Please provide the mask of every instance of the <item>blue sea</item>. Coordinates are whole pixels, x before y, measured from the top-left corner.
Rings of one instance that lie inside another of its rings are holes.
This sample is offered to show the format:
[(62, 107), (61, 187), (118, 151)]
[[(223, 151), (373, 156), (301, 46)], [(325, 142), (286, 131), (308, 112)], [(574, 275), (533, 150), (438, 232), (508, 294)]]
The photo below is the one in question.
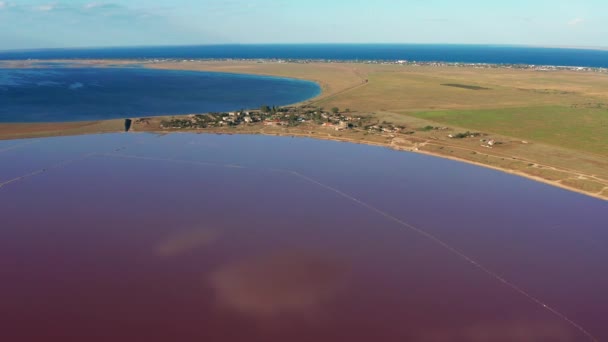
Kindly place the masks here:
[(95, 120), (175, 114), (199, 113), (258, 108), (262, 105), (286, 105), (302, 101), (317, 96), (321, 90), (316, 83), (306, 81), (273, 77), (189, 71), (160, 70), (140, 68), (84, 68), (50, 65), (43, 68), (21, 69), (0, 69), (0, 122), (51, 122)]
[(79, 58), (120, 59), (157, 58), (203, 59), (224, 58), (247, 59), (276, 58), (281, 59), (320, 59), (343, 60), (396, 60), (433, 61), (504, 64), (522, 64), (597, 67), (608, 67), (608, 51), (579, 49), (544, 48), (515, 46), (477, 45), (366, 44), (307, 44), (303, 45), (218, 45), (163, 47), (140, 47), (30, 50), (26, 51), (0, 51), (0, 60), (49, 59), (75, 59)]

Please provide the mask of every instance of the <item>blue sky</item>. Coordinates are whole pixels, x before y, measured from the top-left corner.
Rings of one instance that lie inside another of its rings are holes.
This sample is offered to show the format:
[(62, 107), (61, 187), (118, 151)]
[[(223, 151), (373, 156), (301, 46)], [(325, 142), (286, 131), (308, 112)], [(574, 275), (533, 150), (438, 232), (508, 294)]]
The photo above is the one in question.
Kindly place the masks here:
[(248, 43), (418, 43), (511, 44), (608, 47), (608, 0), (511, 0), (507, 1), (481, 0), (284, 0), (118, 0), (111, 1), (69, 0), (41, 1), (37, 0), (0, 0), (0, 50), (56, 47), (158, 45)]

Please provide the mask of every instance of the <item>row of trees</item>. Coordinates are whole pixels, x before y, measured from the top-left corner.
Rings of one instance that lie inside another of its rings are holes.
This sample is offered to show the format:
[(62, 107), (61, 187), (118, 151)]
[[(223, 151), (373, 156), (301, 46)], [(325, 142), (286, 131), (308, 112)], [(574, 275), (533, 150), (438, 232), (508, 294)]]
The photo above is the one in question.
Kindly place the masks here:
[(275, 113), (279, 111), (279, 109), (275, 106), (262, 105), (260, 108), (260, 111), (264, 113)]

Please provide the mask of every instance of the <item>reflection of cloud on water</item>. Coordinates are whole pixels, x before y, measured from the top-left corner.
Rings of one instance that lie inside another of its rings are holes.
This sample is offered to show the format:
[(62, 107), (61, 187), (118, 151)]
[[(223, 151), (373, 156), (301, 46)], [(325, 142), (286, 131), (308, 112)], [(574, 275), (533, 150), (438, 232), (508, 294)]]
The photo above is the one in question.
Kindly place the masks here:
[(0, 74), (0, 86), (17, 86), (23, 84), (23, 79), (14, 75), (6, 74)]
[(212, 148), (219, 148), (223, 146), (216, 142), (206, 141), (201, 141), (193, 140), (189, 142), (188, 141), (187, 145), (200, 146)]
[(425, 342), (451, 342), (456, 341), (479, 342), (493, 341), (494, 342), (509, 342), (513, 341), (522, 342), (568, 342), (578, 340), (572, 334), (567, 325), (551, 322), (541, 321), (533, 319), (528, 320), (518, 319), (519, 320), (498, 321), (480, 322), (467, 327), (463, 327), (452, 331), (434, 331), (424, 333), (418, 340)]
[(84, 87), (84, 84), (79, 82), (76, 82), (71, 84), (70, 83), (69, 87), (72, 91), (73, 90), (79, 89)]
[(216, 231), (207, 229), (199, 229), (197, 230), (192, 230), (176, 234), (169, 237), (160, 244), (157, 248), (158, 255), (165, 257), (169, 257), (179, 255), (190, 251), (196, 249), (208, 246), (217, 240), (219, 235)]
[(64, 84), (60, 82), (50, 81), (39, 81), (41, 82), (37, 82), (36, 85), (41, 86), (59, 86)]
[(284, 314), (300, 314), (304, 315), (318, 311), (322, 305), (334, 297), (343, 283), (345, 274), (345, 268), (330, 257), (311, 253), (298, 253), (290, 252), (270, 256), (253, 258), (227, 265), (214, 272), (208, 280), (215, 293), (218, 303), (221, 307), (254, 317), (266, 317)]
[(7, 70), (0, 70), (0, 86), (6, 87), (29, 86), (33, 85), (42, 86), (62, 85), (63, 83), (53, 81), (48, 78), (56, 78), (62, 74), (54, 71), (27, 69), (9, 69)]

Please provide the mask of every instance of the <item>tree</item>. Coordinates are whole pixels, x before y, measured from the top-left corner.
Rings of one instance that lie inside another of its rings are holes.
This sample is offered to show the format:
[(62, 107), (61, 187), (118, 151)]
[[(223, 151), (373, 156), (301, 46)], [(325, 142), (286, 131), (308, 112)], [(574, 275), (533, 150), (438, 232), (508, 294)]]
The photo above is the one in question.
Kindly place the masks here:
[(295, 114), (291, 114), (290, 116), (289, 114), (289, 125), (292, 126), (296, 126), (297, 124), (297, 119), (298, 119), (296, 115)]
[(260, 110), (264, 113), (268, 113), (272, 110), (271, 109), (268, 105), (262, 105), (260, 108)]
[(332, 113), (336, 114), (339, 113), (339, 109), (338, 107), (334, 107), (331, 109)]

